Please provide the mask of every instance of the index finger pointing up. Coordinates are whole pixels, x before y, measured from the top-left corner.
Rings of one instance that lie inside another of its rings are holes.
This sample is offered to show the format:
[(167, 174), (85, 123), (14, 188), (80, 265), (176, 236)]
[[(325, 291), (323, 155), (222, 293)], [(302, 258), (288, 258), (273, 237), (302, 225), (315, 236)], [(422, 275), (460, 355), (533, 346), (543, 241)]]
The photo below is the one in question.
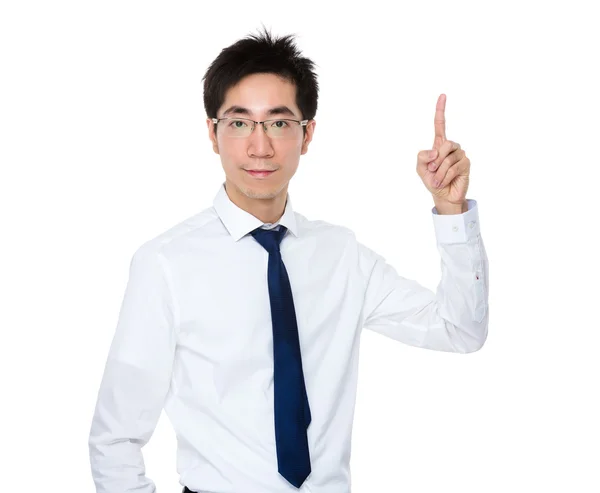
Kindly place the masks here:
[(439, 147), (446, 141), (445, 126), (445, 112), (446, 96), (445, 94), (441, 94), (438, 99), (436, 106), (436, 110), (434, 120), (435, 135), (433, 147), (439, 150)]

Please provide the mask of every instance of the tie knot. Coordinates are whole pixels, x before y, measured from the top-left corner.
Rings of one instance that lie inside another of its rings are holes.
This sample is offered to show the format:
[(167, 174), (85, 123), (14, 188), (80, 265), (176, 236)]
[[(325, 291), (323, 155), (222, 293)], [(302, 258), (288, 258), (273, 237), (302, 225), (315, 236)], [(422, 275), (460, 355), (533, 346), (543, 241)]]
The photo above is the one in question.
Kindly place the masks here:
[(260, 227), (252, 231), (251, 234), (259, 244), (260, 244), (270, 253), (280, 252), (279, 251), (280, 244), (287, 230), (285, 226), (280, 225), (279, 232), (274, 229), (265, 229)]

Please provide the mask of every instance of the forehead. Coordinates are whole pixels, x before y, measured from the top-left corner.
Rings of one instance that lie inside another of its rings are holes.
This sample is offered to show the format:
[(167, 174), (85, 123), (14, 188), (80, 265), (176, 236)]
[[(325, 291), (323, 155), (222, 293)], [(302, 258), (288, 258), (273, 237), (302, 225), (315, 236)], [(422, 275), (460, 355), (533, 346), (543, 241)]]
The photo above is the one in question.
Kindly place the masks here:
[[(219, 110), (219, 117), (225, 112), (258, 117), (285, 114), (299, 118), (301, 114), (296, 104), (296, 88), (294, 84), (274, 74), (265, 74), (261, 73), (249, 75), (245, 77), (227, 91), (223, 104)], [(274, 108), (280, 111), (273, 112)], [(240, 111), (241, 108), (248, 111)], [(287, 112), (284, 108), (290, 109)]]

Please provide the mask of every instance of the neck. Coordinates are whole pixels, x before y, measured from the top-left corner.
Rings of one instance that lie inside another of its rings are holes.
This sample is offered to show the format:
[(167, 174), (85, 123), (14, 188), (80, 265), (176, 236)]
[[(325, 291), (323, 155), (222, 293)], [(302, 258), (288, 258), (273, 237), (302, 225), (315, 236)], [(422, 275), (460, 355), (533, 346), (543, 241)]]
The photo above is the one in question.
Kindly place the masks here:
[(275, 223), (281, 218), (285, 210), (287, 199), (287, 184), (281, 192), (274, 196), (270, 195), (262, 197), (258, 195), (254, 198), (248, 196), (240, 191), (239, 188), (226, 179), (225, 188), (226, 192), (230, 200), (239, 208), (253, 215), (264, 223)]

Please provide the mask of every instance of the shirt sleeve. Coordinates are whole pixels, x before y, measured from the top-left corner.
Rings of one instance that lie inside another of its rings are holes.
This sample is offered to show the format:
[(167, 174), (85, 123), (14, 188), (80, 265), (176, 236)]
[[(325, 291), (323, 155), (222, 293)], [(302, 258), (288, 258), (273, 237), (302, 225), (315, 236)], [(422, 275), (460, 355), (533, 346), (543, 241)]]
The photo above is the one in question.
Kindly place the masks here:
[(400, 276), (393, 267), (387, 263), (383, 257), (363, 245), (360, 245), (361, 264), (368, 266), (368, 278), (363, 308), (363, 327), (410, 345), (435, 350), (461, 353), (474, 352), (482, 347), (487, 337), (488, 319), (488, 261), (480, 231), (477, 202), (469, 198), (467, 211), (461, 214), (441, 215), (433, 207), (432, 214), (438, 251), (441, 257), (441, 278), (435, 293), (414, 281)]
[(101, 382), (89, 437), (89, 447), (91, 470), (97, 493), (155, 493), (155, 485), (145, 474), (145, 467), (141, 449), (150, 439), (158, 422), (170, 384), (176, 341), (174, 330), (176, 323), (176, 313), (171, 292), (166, 260), (160, 252), (143, 244), (134, 254), (130, 263), (128, 280), (120, 310), (117, 324)]

